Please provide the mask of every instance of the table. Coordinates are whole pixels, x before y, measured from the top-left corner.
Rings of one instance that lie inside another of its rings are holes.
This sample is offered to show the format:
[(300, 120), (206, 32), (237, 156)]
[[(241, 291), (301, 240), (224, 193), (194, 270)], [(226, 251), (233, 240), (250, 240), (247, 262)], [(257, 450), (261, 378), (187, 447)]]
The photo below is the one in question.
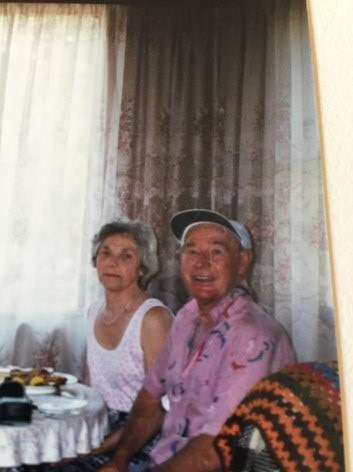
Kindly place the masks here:
[[(77, 384), (63, 389), (63, 396), (71, 394), (76, 398), (83, 398), (87, 400), (87, 405), (82, 409), (61, 414), (44, 413), (34, 410), (31, 424), (9, 426), (0, 424), (0, 467), (15, 467), (22, 464), (37, 465), (44, 463), (57, 462), (66, 458), (73, 458), (80, 454), (86, 454), (100, 445), (108, 431), (108, 415), (103, 399), (95, 390), (82, 384)], [(30, 395), (36, 405), (40, 403), (39, 396)], [(50, 401), (53, 394), (44, 396)]]

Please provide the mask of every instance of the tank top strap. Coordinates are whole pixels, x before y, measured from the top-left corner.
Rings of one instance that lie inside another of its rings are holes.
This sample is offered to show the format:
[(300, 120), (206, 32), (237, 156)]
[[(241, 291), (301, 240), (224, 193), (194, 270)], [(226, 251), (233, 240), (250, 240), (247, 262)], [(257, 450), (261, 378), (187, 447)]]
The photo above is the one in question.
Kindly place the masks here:
[(164, 304), (159, 300), (155, 298), (148, 298), (140, 305), (134, 314), (128, 326), (126, 334), (127, 336), (130, 331), (137, 333), (140, 333), (141, 326), (144, 316), (151, 308), (158, 307), (162, 307), (166, 308)]

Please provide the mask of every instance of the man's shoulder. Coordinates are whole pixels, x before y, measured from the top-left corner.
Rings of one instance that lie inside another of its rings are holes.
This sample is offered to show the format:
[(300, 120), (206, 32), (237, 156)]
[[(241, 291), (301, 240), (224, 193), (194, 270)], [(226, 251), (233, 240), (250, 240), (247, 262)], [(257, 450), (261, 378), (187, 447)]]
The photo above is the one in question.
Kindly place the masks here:
[(241, 318), (248, 315), (253, 315), (258, 318), (265, 317), (269, 316), (258, 302), (254, 300), (255, 299), (248, 295), (237, 295), (230, 303), (227, 308), (227, 313), (229, 316)]
[(227, 313), (230, 326), (235, 331), (241, 330), (242, 335), (250, 334), (248, 335), (263, 334), (264, 336), (271, 335), (279, 335), (284, 332), (283, 328), (276, 318), (269, 314), (255, 301), (249, 297), (240, 297), (240, 299), (232, 304), (230, 306)]
[(194, 298), (190, 298), (189, 300), (185, 302), (185, 304), (178, 309), (176, 314), (176, 318), (181, 318), (185, 316), (197, 316), (198, 311), (197, 304), (196, 300)]

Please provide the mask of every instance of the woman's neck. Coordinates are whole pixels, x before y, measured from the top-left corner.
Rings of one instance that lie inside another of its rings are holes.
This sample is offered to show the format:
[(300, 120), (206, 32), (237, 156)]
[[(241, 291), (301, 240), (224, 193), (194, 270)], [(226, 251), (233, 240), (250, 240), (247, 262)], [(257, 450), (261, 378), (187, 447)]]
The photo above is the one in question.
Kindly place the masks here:
[(123, 291), (115, 292), (117, 291), (106, 291), (105, 296), (106, 308), (113, 312), (119, 310), (123, 306), (130, 302), (131, 300), (135, 300), (138, 298), (142, 298), (143, 292), (137, 285)]

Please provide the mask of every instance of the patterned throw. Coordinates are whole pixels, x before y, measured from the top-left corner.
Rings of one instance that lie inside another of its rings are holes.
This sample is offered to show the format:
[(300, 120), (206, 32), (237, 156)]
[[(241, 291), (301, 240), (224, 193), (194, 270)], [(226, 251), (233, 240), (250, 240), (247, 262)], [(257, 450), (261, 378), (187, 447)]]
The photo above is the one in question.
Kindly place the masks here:
[[(288, 472), (344, 472), (343, 444), (339, 379), (337, 361), (327, 363), (313, 362), (295, 364), (265, 378), (255, 385), (225, 423), (215, 441), (215, 447), (221, 459), (223, 470), (233, 471), (256, 470), (276, 470)], [(252, 443), (254, 430), (260, 431), (263, 447), (261, 451), (257, 450)]]

